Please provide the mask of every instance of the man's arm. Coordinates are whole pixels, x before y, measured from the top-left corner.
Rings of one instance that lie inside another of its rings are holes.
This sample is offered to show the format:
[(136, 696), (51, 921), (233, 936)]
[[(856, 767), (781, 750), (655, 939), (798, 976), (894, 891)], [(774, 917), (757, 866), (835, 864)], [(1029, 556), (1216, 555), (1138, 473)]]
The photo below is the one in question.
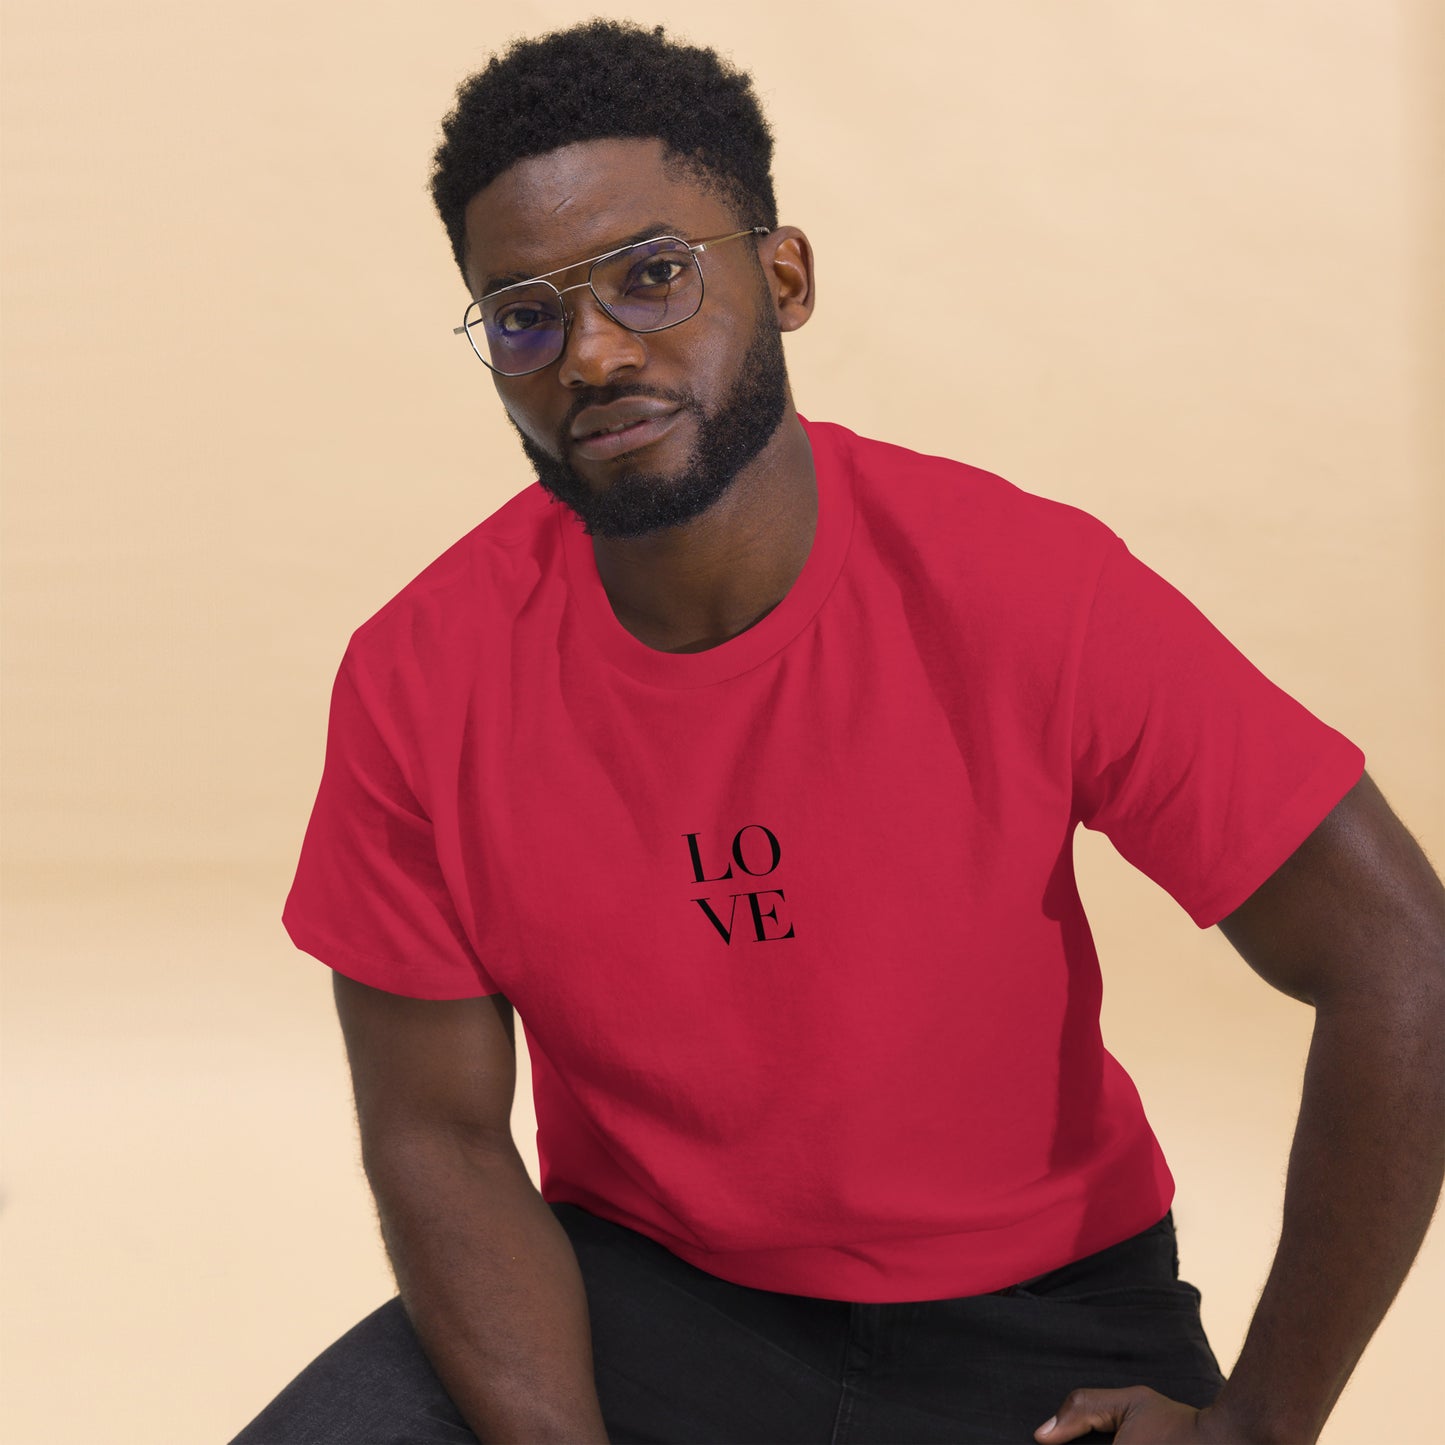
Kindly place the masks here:
[(1282, 1229), (1276, 1255), (1238, 1360), (1216, 1401), (1202, 1413), (1165, 1402), (1153, 1392), (1076, 1390), (1041, 1441), (1067, 1440), (1091, 1428), (1116, 1429), (1118, 1441), (1184, 1440), (1313, 1442), (1419, 1251), (1445, 1177), (1445, 888), (1367, 773), (1283, 866), (1218, 926), (1241, 955), (1273, 987), (1314, 1007), (1316, 1016), (1286, 1183)]
[(1282, 1233), (1273, 1265), (1235, 1369), (1216, 1403), (1243, 1428), (1288, 1441), (1314, 1440), (1408, 1271), (1427, 1230), (1445, 1175), (1445, 888), (1367, 773), (1290, 860), (1219, 927), (1244, 959), (1273, 987), (1315, 1007), (1316, 1016), (1287, 1178)]
[(428, 1357), (469, 1426), (482, 1442), (605, 1442), (607, 1438), (595, 1390), (587, 1301), (571, 1243), (527, 1174), (512, 1138), (509, 1120), (516, 1078), (510, 1005), (500, 995), (444, 1002), (409, 999), (370, 988), (337, 974), (333, 985), (352, 1072), (366, 1173), (377, 1201), (383, 1235), (404, 1306)]

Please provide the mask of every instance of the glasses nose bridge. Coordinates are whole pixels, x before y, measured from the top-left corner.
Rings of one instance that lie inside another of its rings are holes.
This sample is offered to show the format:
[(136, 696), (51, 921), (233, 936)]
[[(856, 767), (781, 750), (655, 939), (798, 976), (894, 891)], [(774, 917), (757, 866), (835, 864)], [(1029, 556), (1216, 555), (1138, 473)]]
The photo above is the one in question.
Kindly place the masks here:
[[(638, 365), (639, 333), (613, 314), (601, 297), (589, 276), (587, 280), (557, 290), (564, 317), (563, 333), (556, 361), (561, 363), (564, 380), (569, 373), (594, 385), (603, 385), (610, 381), (619, 368)], [(560, 300), (564, 293), (577, 290), (590, 291), (593, 304), (589, 315), (583, 320), (583, 305), (570, 307)]]
[(632, 328), (621, 322), (608, 306), (595, 287), (590, 270), (586, 279), (565, 287), (552, 286), (562, 307), (565, 333), (569, 339), (577, 318), (577, 307), (568, 305), (562, 298), (568, 293), (581, 290), (590, 291), (597, 311), (607, 322), (620, 327), (625, 331), (632, 332)]

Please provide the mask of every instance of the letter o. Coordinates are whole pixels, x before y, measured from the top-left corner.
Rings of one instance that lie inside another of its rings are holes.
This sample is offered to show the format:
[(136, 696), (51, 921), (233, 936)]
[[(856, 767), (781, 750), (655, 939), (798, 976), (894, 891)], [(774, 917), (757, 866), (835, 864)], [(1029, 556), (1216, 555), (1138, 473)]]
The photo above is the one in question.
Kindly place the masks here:
[[(781, 852), (778, 839), (766, 826), (759, 824), (750, 824), (740, 829), (733, 840), (732, 855), (739, 868), (749, 876), (758, 877), (765, 876), (775, 870), (780, 861)], [(744, 859), (742, 846), (744, 835), (752, 829), (757, 829), (766, 836), (771, 852), (771, 861), (764, 870), (752, 870)]]

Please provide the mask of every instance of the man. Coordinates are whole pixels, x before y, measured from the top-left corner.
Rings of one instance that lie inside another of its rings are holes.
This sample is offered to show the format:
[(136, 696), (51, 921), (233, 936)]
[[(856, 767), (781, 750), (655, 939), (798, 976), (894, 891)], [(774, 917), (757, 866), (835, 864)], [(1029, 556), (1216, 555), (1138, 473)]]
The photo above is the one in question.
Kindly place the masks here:
[[(775, 215), (770, 138), (746, 77), (658, 32), (599, 22), (515, 46), (462, 87), (435, 162), (434, 195), (472, 298), (462, 325), (539, 479), (437, 560), (353, 636), (335, 685), (325, 771), (285, 918), (294, 941), (331, 966), (355, 1086), (363, 1151), (400, 1293), (333, 1346), (241, 1433), (240, 1442), (618, 1441), (1232, 1441), (1313, 1440), (1417, 1252), (1441, 1184), (1445, 1107), (1445, 891), (1363, 770), (1361, 751), (1272, 685), (1099, 521), (970, 467), (863, 439), (796, 414), (779, 344), (815, 304), (810, 243)], [(1178, 1277), (1169, 1174), (1129, 1080), (1099, 1041), (1099, 968), (1073, 879), (1070, 838), (1078, 823), (1102, 830), (1202, 926), (1218, 925), (1263, 978), (1317, 1010), (1278, 1253), (1241, 1356), (1226, 1382), (1200, 1328), (1197, 1289)], [(533, 1188), (511, 1138), (514, 1004), (526, 1025), (534, 1071), (543, 1189)], [(935, 257), (877, 232), (879, 305), (913, 306)]]

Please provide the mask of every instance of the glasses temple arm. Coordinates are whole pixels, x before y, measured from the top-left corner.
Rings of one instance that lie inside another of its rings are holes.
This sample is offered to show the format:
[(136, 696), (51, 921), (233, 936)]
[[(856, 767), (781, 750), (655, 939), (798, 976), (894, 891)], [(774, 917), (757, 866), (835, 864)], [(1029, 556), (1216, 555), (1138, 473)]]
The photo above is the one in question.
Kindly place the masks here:
[(703, 252), (714, 246), (719, 245), (727, 241), (749, 235), (760, 236), (771, 234), (770, 228), (763, 226), (755, 226), (688, 247), (695, 253)]

